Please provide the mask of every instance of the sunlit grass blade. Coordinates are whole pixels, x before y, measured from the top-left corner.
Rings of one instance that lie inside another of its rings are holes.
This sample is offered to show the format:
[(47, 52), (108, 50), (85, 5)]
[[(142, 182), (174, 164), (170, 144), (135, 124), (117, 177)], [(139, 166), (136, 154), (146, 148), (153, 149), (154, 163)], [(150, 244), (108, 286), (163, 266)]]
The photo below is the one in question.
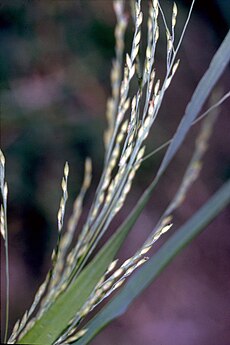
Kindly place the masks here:
[(85, 335), (78, 341), (73, 344), (77, 345), (85, 345), (89, 343), (91, 339), (113, 320), (125, 313), (130, 304), (142, 293), (171, 261), (180, 251), (184, 248), (197, 236), (202, 232), (205, 228), (230, 202), (230, 181), (228, 181), (219, 189), (210, 200), (196, 212), (194, 216), (181, 227), (178, 231), (174, 233), (158, 251), (139, 271), (134, 274), (123, 288), (96, 316), (86, 325), (87, 331)]

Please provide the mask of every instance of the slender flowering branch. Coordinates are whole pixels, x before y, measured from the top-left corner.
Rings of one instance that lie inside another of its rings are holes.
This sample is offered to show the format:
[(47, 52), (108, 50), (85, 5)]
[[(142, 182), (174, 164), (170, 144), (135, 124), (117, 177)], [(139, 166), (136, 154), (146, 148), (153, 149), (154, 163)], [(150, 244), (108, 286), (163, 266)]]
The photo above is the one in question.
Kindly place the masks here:
[(1, 207), (0, 212), (0, 231), (2, 236), (4, 240), (5, 250), (6, 266), (5, 264), (6, 280), (6, 294), (5, 325), (5, 329), (4, 342), (6, 343), (8, 335), (9, 313), (9, 293), (10, 289), (9, 266), (9, 262), (8, 241), (8, 237), (7, 216), (7, 203), (8, 189), (7, 184), (5, 181), (5, 158), (1, 150), (0, 151), (0, 188), (2, 199)]

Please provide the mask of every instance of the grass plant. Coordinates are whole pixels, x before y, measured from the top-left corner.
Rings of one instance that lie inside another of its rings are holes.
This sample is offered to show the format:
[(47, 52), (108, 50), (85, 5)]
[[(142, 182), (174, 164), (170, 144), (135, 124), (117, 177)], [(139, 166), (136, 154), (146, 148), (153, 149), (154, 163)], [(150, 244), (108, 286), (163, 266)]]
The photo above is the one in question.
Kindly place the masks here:
[[(4, 239), (6, 254), (7, 297), (5, 342), (9, 344), (88, 344), (102, 328), (116, 317), (124, 313), (130, 304), (152, 281), (180, 250), (202, 231), (205, 227), (230, 201), (230, 183), (228, 182), (185, 224), (169, 238), (161, 249), (151, 258), (146, 256), (156, 241), (166, 232), (173, 228), (173, 214), (185, 199), (189, 189), (197, 178), (201, 169), (202, 161), (217, 115), (217, 108), (230, 94), (229, 92), (216, 100), (208, 110), (201, 114), (202, 108), (228, 63), (230, 58), (230, 34), (228, 34), (213, 58), (212, 62), (198, 85), (187, 107), (177, 130), (172, 138), (151, 153), (146, 155), (146, 140), (158, 116), (163, 99), (172, 82), (179, 65), (178, 53), (193, 9), (193, 1), (183, 30), (176, 44), (175, 31), (178, 10), (177, 5), (173, 3), (171, 19), (169, 25), (158, 0), (151, 0), (147, 21), (147, 40), (144, 59), (140, 56), (140, 42), (142, 42), (142, 27), (145, 23), (140, 0), (133, 1), (131, 8), (134, 26), (134, 31), (130, 53), (125, 53), (125, 33), (128, 23), (126, 3), (122, 0), (114, 0), (114, 6), (117, 22), (115, 29), (115, 57), (112, 64), (111, 79), (111, 96), (108, 101), (106, 115), (108, 123), (104, 136), (105, 154), (103, 171), (90, 209), (77, 241), (74, 241), (74, 235), (79, 226), (79, 222), (84, 205), (84, 199), (92, 181), (92, 163), (90, 158), (86, 158), (84, 178), (81, 190), (74, 203), (72, 213), (67, 223), (64, 221), (66, 204), (68, 199), (68, 186), (69, 164), (65, 163), (63, 178), (61, 182), (62, 196), (57, 217), (58, 240), (52, 255), (52, 265), (37, 293), (31, 306), (16, 324), (9, 338), (7, 333), (9, 313), (9, 279), (7, 223), (7, 185), (5, 181), (5, 159), (2, 152), (0, 157), (2, 202), (1, 211), (1, 233)], [(122, 263), (118, 262), (117, 253), (144, 208), (158, 183), (183, 142), (192, 125), (203, 120), (200, 132), (196, 140), (194, 151), (176, 194), (140, 248), (130, 257)], [(168, 147), (158, 170), (137, 204), (129, 215), (102, 248), (98, 252), (97, 247), (115, 217), (123, 206), (132, 187), (135, 176), (143, 161), (153, 154)], [(160, 16), (163, 20), (167, 44), (165, 55), (165, 76), (162, 80), (156, 79), (157, 69), (155, 58), (157, 43), (161, 34), (158, 22)], [(83, 327), (82, 323), (92, 310), (119, 288), (117, 295)], [(120, 290), (121, 285), (125, 283), (130, 276), (129, 282)]]

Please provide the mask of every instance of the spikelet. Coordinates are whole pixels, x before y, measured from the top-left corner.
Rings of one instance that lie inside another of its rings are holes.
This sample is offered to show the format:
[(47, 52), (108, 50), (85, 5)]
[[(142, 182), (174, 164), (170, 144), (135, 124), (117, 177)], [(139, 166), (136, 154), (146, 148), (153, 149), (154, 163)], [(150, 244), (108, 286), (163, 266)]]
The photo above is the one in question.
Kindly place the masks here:
[(176, 24), (177, 13), (178, 11), (177, 10), (177, 6), (175, 2), (173, 6), (172, 17), (172, 28), (174, 28)]
[(0, 214), (0, 228), (1, 234), (4, 240), (5, 240), (5, 219), (3, 205), (1, 205)]
[(3, 201), (6, 203), (7, 198), (8, 194), (8, 187), (6, 182), (5, 181), (3, 188), (2, 197), (3, 195)]
[(65, 211), (66, 202), (68, 198), (67, 185), (69, 171), (69, 167), (67, 162), (65, 163), (64, 172), (64, 176), (62, 180), (61, 185), (63, 193), (60, 203), (60, 205), (57, 218), (58, 218), (58, 231), (61, 232), (63, 225), (63, 223)]
[(157, 229), (153, 236), (153, 240), (152, 241), (153, 243), (158, 240), (161, 236), (162, 235), (168, 231), (172, 226), (172, 224), (167, 225), (163, 225), (170, 219), (172, 218), (167, 217), (165, 218), (164, 218), (162, 223), (161, 224), (161, 225), (158, 230)]
[(113, 261), (109, 266), (106, 272), (106, 276), (107, 275), (111, 272), (113, 271), (117, 264), (118, 260), (119, 259), (117, 259)]
[(126, 133), (128, 126), (128, 120), (125, 120), (123, 124), (122, 125), (120, 132), (121, 133), (118, 133), (116, 140), (117, 144), (119, 144), (123, 141), (125, 133)]
[(0, 149), (0, 189), (3, 190), (4, 181), (5, 175), (5, 158), (2, 151)]
[(121, 167), (123, 167), (127, 161), (130, 156), (132, 152), (132, 148), (130, 145), (125, 151), (120, 160), (119, 165)]
[(174, 64), (172, 68), (172, 72), (170, 76), (166, 79), (165, 84), (165, 88), (166, 90), (169, 86), (176, 71), (179, 65), (180, 61), (179, 58), (175, 64)]
[(88, 329), (83, 329), (79, 331), (76, 334), (71, 336), (64, 341), (68, 343), (66, 344), (71, 344), (71, 343), (76, 341), (83, 337), (86, 334), (87, 330)]
[(143, 146), (140, 150), (136, 158), (136, 159), (134, 167), (134, 168), (136, 172), (139, 168), (141, 164), (143, 156), (144, 156), (145, 150), (145, 146)]
[[(2, 196), (2, 201), (1, 218), (1, 224), (3, 224), (4, 229), (5, 229), (7, 225), (6, 218), (7, 198), (8, 194), (8, 187), (6, 182), (5, 181), (5, 158), (1, 150), (0, 151), (0, 189)], [(2, 229), (2, 225), (1, 227), (1, 231), (2, 235), (4, 234), (3, 238), (4, 236), (4, 239), (6, 235), (5, 230)]]

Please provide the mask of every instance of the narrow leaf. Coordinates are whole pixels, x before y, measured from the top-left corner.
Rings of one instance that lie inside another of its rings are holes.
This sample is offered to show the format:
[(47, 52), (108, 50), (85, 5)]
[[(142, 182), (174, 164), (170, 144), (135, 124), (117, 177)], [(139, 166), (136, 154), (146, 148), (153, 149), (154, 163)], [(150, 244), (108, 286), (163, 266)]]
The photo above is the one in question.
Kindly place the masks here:
[(88, 330), (84, 337), (73, 344), (77, 345), (85, 345), (89, 343), (95, 335), (114, 319), (124, 314), (129, 306), (138, 295), (144, 291), (149, 285), (182, 249), (188, 245), (230, 202), (230, 181), (226, 182), (204, 206), (196, 212), (194, 216), (181, 227), (177, 232), (173, 234), (151, 259), (133, 276), (119, 293), (85, 326)]
[(161, 164), (160, 168), (158, 172), (158, 176), (162, 175), (168, 165), (174, 156), (184, 140), (186, 135), (202, 108), (210, 93), (222, 74), (224, 70), (228, 64), (230, 59), (230, 31), (229, 31), (216, 53), (213, 58), (208, 69), (200, 81), (191, 99), (186, 108), (185, 113), (180, 123), (172, 141), (169, 147)]

